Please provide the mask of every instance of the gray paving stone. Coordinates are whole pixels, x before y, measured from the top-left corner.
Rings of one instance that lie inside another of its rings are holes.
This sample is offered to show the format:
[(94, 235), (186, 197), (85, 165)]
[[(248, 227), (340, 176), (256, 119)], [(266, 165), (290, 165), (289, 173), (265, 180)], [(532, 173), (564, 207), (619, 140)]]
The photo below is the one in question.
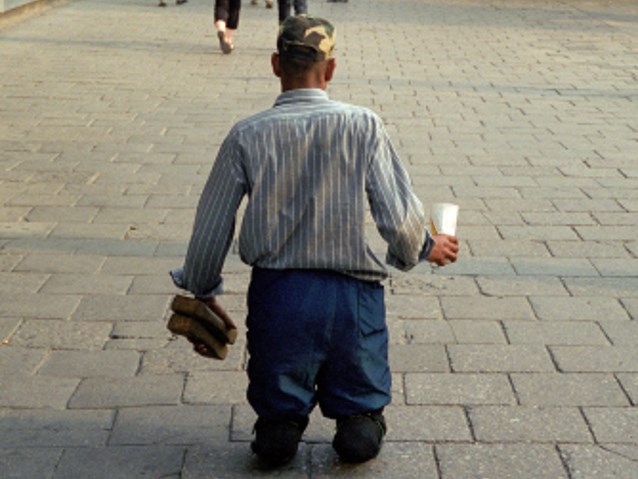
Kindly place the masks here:
[(630, 346), (638, 344), (638, 322), (634, 321), (614, 321), (601, 320), (598, 323), (607, 336), (609, 337), (612, 344), (622, 346)]
[(103, 447), (75, 448), (65, 449), (59, 464), (53, 477), (55, 479), (65, 479), (71, 477), (89, 477), (97, 479), (127, 479), (145, 477), (175, 477), (179, 475), (182, 465), (185, 452), (184, 448), (179, 446), (124, 446), (122, 447)]
[(229, 405), (207, 406), (180, 406), (153, 406), (124, 408), (118, 411), (118, 415), (109, 440), (109, 445), (197, 445), (206, 444), (212, 441), (216, 443), (227, 441), (229, 437), (230, 409)]
[(441, 308), (437, 299), (432, 297), (424, 297), (401, 295), (386, 294), (385, 298), (386, 308), (388, 316), (403, 318), (430, 319), (437, 319), (441, 318)]
[(523, 406), (603, 406), (607, 407), (628, 405), (628, 400), (615, 378), (610, 374), (579, 374), (561, 373), (521, 374), (515, 373), (510, 376), (519, 401)]
[(7, 294), (19, 295), (23, 293), (36, 293), (40, 290), (42, 286), (47, 280), (49, 276), (45, 274), (18, 272), (0, 272), (0, 293)]
[(449, 374), (409, 373), (405, 375), (405, 384), (407, 403), (411, 405), (417, 404), (428, 405), (465, 405), (480, 404), (507, 405), (515, 403), (515, 396), (506, 374), (476, 374), (454, 373)]
[(121, 378), (133, 376), (139, 368), (140, 354), (133, 351), (102, 351), (98, 350), (90, 351), (75, 351), (59, 350), (49, 352), (39, 370), (39, 374), (45, 376), (82, 378), (91, 376), (104, 377), (114, 377)]
[(286, 479), (310, 479), (308, 460), (309, 449), (301, 443), (298, 452), (292, 462), (285, 466), (274, 470), (265, 468), (259, 464), (255, 456), (250, 450), (249, 444), (244, 442), (231, 443), (215, 444), (214, 448), (207, 446), (189, 448), (185, 456), (181, 477), (185, 479), (201, 479), (210, 478), (212, 470), (219, 477), (227, 479), (240, 479), (257, 477), (278, 477)]
[(70, 274), (54, 274), (49, 278), (41, 289), (44, 294), (125, 294), (128, 290), (132, 281), (132, 277), (121, 275), (110, 275), (102, 274), (92, 275)]
[(20, 301), (16, 301), (15, 294), (9, 293), (0, 293), (0, 316), (5, 317), (23, 317), (38, 318), (67, 319), (77, 307), (80, 300), (80, 296), (74, 295), (49, 295), (30, 293), (21, 293), (20, 297)]
[(557, 443), (592, 443), (593, 439), (589, 431), (588, 426), (578, 408), (574, 407), (541, 408), (514, 406), (474, 406), (469, 409), (469, 415), (476, 438), (479, 442), (495, 443), (500, 442)]
[(615, 241), (548, 241), (547, 246), (554, 257), (561, 258), (581, 258), (585, 257), (592, 258), (629, 258), (630, 256), (624, 246), (623, 242)]
[(10, 338), (0, 346), (0, 374), (4, 377), (11, 375), (29, 375), (34, 373), (46, 355), (47, 351), (43, 349), (26, 348), (14, 346)]
[(463, 256), (461, 252), (459, 258), (456, 263), (447, 265), (442, 270), (443, 274), (448, 275), (472, 275), (505, 277), (510, 276), (514, 276), (515, 272), (510, 263), (506, 258), (497, 258), (491, 257), (483, 258)]
[(638, 298), (638, 278), (564, 278), (564, 284), (573, 296), (601, 296), (601, 294), (608, 297), (617, 298)]
[(14, 374), (2, 377), (3, 386), (0, 390), (0, 407), (17, 408), (45, 408), (64, 409), (77, 386), (80, 379), (72, 378), (55, 378), (39, 376), (34, 376), (22, 374)]
[[(5, 253), (0, 253), (0, 266), (0, 271), (12, 271), (16, 266), (22, 259), (24, 255)], [(5, 243), (0, 240), (0, 252), (1, 252), (3, 247)]]
[(576, 277), (599, 276), (598, 272), (587, 258), (561, 258), (539, 259), (530, 260), (529, 258), (523, 258), (521, 259), (512, 259), (512, 264), (517, 273), (521, 275), (529, 275), (538, 276), (542, 275), (564, 277)]
[(466, 477), (510, 479), (561, 478), (567, 479), (569, 477), (563, 468), (560, 457), (554, 447), (549, 445), (527, 444), (478, 444), (472, 445), (444, 444), (435, 446), (436, 454), (440, 463), (441, 479), (449, 479)]
[(424, 296), (447, 296), (478, 295), (479, 291), (473, 278), (465, 277), (425, 274), (421, 275), (415, 274), (404, 274), (393, 271), (389, 281), (389, 288), (394, 295), (398, 296), (397, 300), (407, 295), (417, 294)]
[(408, 343), (421, 344), (442, 344), (456, 341), (449, 321), (439, 320), (407, 320), (401, 322), (405, 332), (405, 337)]
[(594, 265), (603, 277), (638, 277), (638, 259), (622, 258), (624, 259), (591, 259)]
[(397, 372), (445, 372), (449, 371), (449, 364), (445, 349), (443, 345), (435, 344), (408, 344), (404, 345), (395, 345), (389, 352), (389, 361), (391, 370)]
[(432, 447), (418, 443), (404, 442), (385, 442), (378, 457), (373, 460), (361, 465), (351, 465), (342, 463), (337, 457), (333, 449), (329, 446), (315, 446), (311, 448), (312, 466), (312, 477), (324, 479), (329, 478), (349, 478), (356, 479), (363, 478), (380, 479), (390, 477), (398, 479), (410, 479), (416, 477), (424, 479), (438, 479), (437, 467)]
[[(106, 254), (106, 247), (103, 247), (101, 251), (96, 248), (100, 243), (107, 245), (111, 242), (117, 242), (120, 247), (122, 239), (128, 239), (127, 234), (130, 228), (128, 225), (110, 224), (78, 223), (63, 223), (55, 226), (50, 233), (49, 238), (74, 239), (80, 239), (84, 241), (78, 245), (78, 251), (83, 251), (90, 254)], [(85, 242), (92, 239), (93, 243)]]
[(22, 448), (16, 449), (8, 448), (6, 449), (0, 449), (0, 468), (7, 479), (34, 478), (50, 479), (63, 451), (58, 448)]
[(469, 245), (471, 250), (474, 255), (482, 257), (502, 257), (500, 256), (513, 257), (544, 258), (550, 257), (550, 253), (545, 244), (544, 240), (534, 240), (518, 239), (512, 240), (506, 239), (500, 241), (470, 240)]
[(163, 275), (168, 277), (168, 272), (172, 269), (181, 265), (172, 258), (160, 258), (156, 257), (138, 258), (108, 257), (104, 262), (101, 268), (102, 273), (110, 274), (139, 276), (146, 275)]
[(638, 448), (634, 446), (610, 445), (587, 446), (583, 445), (560, 445), (560, 451), (565, 460), (571, 478), (576, 479), (634, 479), (638, 474)]
[(638, 405), (638, 374), (620, 373), (622, 374), (617, 374), (617, 376), (622, 385), (623, 389), (626, 391), (630, 398), (631, 402), (634, 406)]
[[(13, 334), (18, 328), (22, 320), (18, 318), (0, 318), (0, 344), (9, 344), (9, 336)], [(0, 349), (0, 354), (2, 354), (2, 349)]]
[(0, 409), (0, 417), (3, 427), (3, 433), (0, 439), (0, 448), (10, 448), (18, 445), (22, 447), (80, 447), (105, 445), (116, 414), (112, 411), (78, 411), (43, 409)]
[(246, 392), (248, 381), (245, 371), (196, 371), (188, 376), (184, 390), (183, 397), (184, 404), (241, 404), (246, 403)]
[(457, 343), (474, 344), (504, 344), (507, 342), (502, 328), (500, 323), (496, 321), (482, 320), (449, 320), (450, 325), (454, 333), (455, 338)]
[(452, 370), (456, 372), (548, 372), (556, 369), (545, 347), (533, 344), (513, 345), (475, 345), (451, 345), (447, 347), (449, 353)]
[(598, 296), (592, 297), (531, 297), (530, 301), (537, 315), (540, 320), (559, 321), (580, 321), (617, 320), (621, 321), (629, 319), (627, 313), (618, 300), (610, 297)]
[(538, 240), (574, 240), (578, 239), (577, 234), (572, 227), (564, 226), (509, 226), (506, 225), (497, 227), (499, 232), (505, 240), (521, 240), (525, 241)]
[[(596, 322), (574, 321), (548, 321), (544, 320), (535, 322), (529, 321), (504, 321), (504, 327), (509, 341), (513, 344), (533, 344), (556, 345), (608, 345), (609, 342), (602, 330)], [(625, 322), (613, 322), (613, 324), (625, 324)]]
[(104, 257), (100, 256), (84, 255), (76, 255), (49, 253), (32, 253), (25, 256), (15, 268), (15, 271), (50, 273), (82, 273), (89, 274), (97, 272), (100, 266), (104, 261)]
[(567, 296), (568, 293), (561, 282), (560, 279), (548, 276), (512, 276), (508, 277), (495, 277), (477, 278), (477, 282), (482, 292), (488, 296), (558, 296)]
[(432, 442), (465, 441), (469, 442), (473, 440), (464, 410), (457, 406), (391, 406), (386, 408), (384, 413), (388, 426), (387, 441), (423, 441)]
[(83, 321), (159, 321), (164, 318), (168, 309), (169, 297), (150, 295), (130, 295), (126, 296), (118, 295), (91, 295), (89, 296), (84, 296), (73, 315), (72, 319)]
[(108, 323), (102, 323), (46, 319), (48, 320), (25, 320), (11, 339), (11, 345), (27, 348), (52, 349), (60, 349), (97, 350), (102, 349), (107, 340), (112, 329), (112, 325)]
[(626, 443), (638, 446), (638, 409), (634, 407), (629, 407), (625, 408), (585, 408), (584, 413), (592, 429), (597, 442), (600, 443)]
[[(82, 381), (70, 401), (68, 407), (72, 409), (107, 409), (123, 407), (169, 405), (177, 405), (180, 401), (184, 385), (184, 375), (172, 374), (174, 375), (150, 375), (131, 377), (90, 377)], [(113, 351), (121, 354), (123, 351)]]
[(638, 349), (634, 346), (603, 346), (599, 347), (589, 346), (572, 346), (568, 347), (556, 346), (552, 346), (550, 349), (561, 371), (572, 372), (638, 372)]
[(484, 319), (488, 320), (511, 319), (534, 319), (534, 314), (529, 304), (525, 298), (513, 297), (502, 298), (492, 297), (442, 297), (441, 301), (443, 309), (444, 317), (448, 319)]

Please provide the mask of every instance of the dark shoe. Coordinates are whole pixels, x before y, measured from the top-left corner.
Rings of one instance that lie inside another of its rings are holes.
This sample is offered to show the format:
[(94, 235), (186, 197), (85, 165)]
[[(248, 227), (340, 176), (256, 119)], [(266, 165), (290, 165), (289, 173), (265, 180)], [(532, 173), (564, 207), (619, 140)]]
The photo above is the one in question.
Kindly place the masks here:
[(256, 423), (254, 429), (256, 436), (255, 440), (251, 444), (251, 449), (258, 457), (263, 464), (269, 467), (275, 467), (282, 466), (291, 461), (296, 454), (298, 448), (298, 444), (308, 423), (308, 418), (296, 420), (266, 420), (259, 418)]
[(343, 462), (352, 463), (361, 463), (369, 460), (377, 456), (381, 448), (384, 436), (386, 432), (386, 425), (385, 420), (381, 412), (377, 411), (375, 412), (355, 415), (337, 419), (337, 430), (332, 445), (340, 457)]
[(165, 7), (168, 5), (162, 0), (160, 0), (158, 6), (161, 7)]
[(176, 5), (181, 5), (187, 3), (188, 0), (176, 0)]

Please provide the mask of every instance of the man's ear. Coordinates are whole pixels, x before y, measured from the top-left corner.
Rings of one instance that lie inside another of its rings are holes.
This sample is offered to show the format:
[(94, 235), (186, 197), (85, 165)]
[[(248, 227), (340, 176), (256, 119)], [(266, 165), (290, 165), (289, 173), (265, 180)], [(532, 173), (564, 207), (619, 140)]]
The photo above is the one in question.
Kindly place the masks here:
[(335, 58), (331, 58), (327, 60), (327, 63), (325, 73), (325, 81), (328, 82), (332, 80), (336, 66), (336, 62)]
[(279, 78), (281, 78), (281, 74), (280, 59), (278, 52), (274, 52), (271, 57), (271, 62), (272, 68), (274, 75), (278, 77)]

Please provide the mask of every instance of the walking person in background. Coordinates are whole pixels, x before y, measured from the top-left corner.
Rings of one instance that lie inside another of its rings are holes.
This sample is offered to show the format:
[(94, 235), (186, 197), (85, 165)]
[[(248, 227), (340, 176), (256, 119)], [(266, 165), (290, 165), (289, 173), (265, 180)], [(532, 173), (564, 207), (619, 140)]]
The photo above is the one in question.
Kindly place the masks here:
[[(248, 401), (258, 416), (252, 449), (265, 465), (281, 466), (294, 458), (311, 412), (318, 404), (323, 415), (337, 421), (332, 445), (343, 462), (361, 463), (378, 455), (387, 428), (382, 410), (391, 400), (391, 375), (388, 360), (388, 337), (382, 280), (389, 276), (385, 265), (372, 251), (366, 240), (366, 213), (368, 206), (378, 230), (388, 244), (386, 263), (404, 271), (425, 260), (442, 266), (457, 259), (458, 239), (448, 235), (430, 235), (428, 219), (379, 116), (369, 109), (330, 100), (325, 91), (337, 65), (332, 55), (335, 42), (334, 28), (327, 20), (303, 15), (287, 17), (279, 29), (276, 52), (270, 57), (273, 71), (280, 81), (281, 91), (273, 107), (237, 123), (223, 141), (199, 202), (184, 266), (171, 272), (176, 286), (189, 290), (222, 317), (227, 314), (214, 296), (221, 293), (221, 270), (233, 238), (237, 210), (244, 196), (249, 195), (239, 237), (239, 254), (253, 269), (247, 297)], [(211, 355), (204, 344), (192, 341), (198, 354)]]
[(307, 14), (307, 0), (278, 0), (278, 14), (279, 24), (281, 25), (287, 17), (289, 17), (294, 6), (294, 14), (297, 15)]
[(233, 36), (238, 26), (241, 7), (241, 0), (215, 0), (214, 15), (214, 20), (221, 51), (225, 54), (230, 54), (234, 49)]
[[(273, 0), (265, 0), (265, 4), (266, 8), (271, 9), (273, 6)], [(259, 2), (259, 0), (251, 0), (251, 5), (257, 6)]]

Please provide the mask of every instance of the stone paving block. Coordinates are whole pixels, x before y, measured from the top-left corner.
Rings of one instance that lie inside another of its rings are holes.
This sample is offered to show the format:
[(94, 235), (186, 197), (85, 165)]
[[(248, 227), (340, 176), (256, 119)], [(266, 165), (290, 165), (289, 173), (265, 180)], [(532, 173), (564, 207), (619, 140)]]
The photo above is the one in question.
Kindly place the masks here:
[(139, 338), (158, 339), (171, 339), (172, 335), (167, 329), (164, 322), (134, 321), (116, 322), (110, 336), (113, 339), (135, 339)]
[(0, 439), (0, 447), (7, 448), (19, 446), (24, 447), (81, 447), (106, 445), (107, 440), (114, 421), (115, 415), (113, 411), (78, 411), (43, 409), (13, 409), (0, 409), (0, 420), (3, 426), (3, 433)]
[(584, 296), (590, 297), (593, 296), (604, 296), (614, 298), (638, 298), (638, 278), (565, 278), (563, 282), (572, 295), (577, 297)]
[(102, 323), (46, 319), (48, 320), (25, 320), (11, 339), (11, 345), (27, 348), (77, 350), (101, 350), (107, 340), (112, 329), (112, 325), (108, 323)]
[(89, 274), (97, 272), (100, 266), (104, 261), (104, 257), (100, 256), (86, 255), (54, 254), (56, 253), (45, 254), (37, 253), (32, 253), (25, 256), (15, 268), (15, 271), (21, 271), (33, 273), (60, 273)]
[(11, 339), (0, 345), (0, 376), (5, 377), (11, 375), (28, 375), (33, 374), (41, 363), (47, 351), (43, 349), (38, 349), (18, 347), (13, 345)]
[(43, 363), (39, 369), (38, 374), (45, 376), (66, 377), (78, 377), (82, 378), (91, 376), (124, 378), (135, 375), (139, 367), (141, 354), (133, 351), (102, 351), (98, 350), (90, 351), (82, 350), (78, 351), (62, 350), (55, 350), (48, 353)]
[(196, 371), (188, 375), (183, 395), (183, 402), (186, 404), (241, 404), (246, 403), (246, 392), (248, 384), (248, 380), (245, 371)]
[(153, 257), (142, 258), (107, 257), (101, 268), (101, 272), (106, 274), (129, 275), (141, 276), (148, 275), (163, 275), (168, 277), (168, 272), (179, 265), (174, 259)]
[[(76, 245), (75, 251), (79, 253), (90, 254), (99, 254), (107, 256), (122, 256), (126, 257), (145, 256), (153, 256), (158, 247), (158, 242), (149, 240), (138, 240), (128, 239), (124, 241), (118, 237), (118, 239), (108, 237), (106, 238), (90, 238), (84, 239)], [(117, 231), (119, 227), (111, 227), (112, 230)], [(75, 237), (79, 232), (74, 232)], [(109, 228), (104, 228), (105, 230), (109, 230)]]
[(251, 451), (248, 443), (242, 442), (215, 444), (214, 448), (209, 446), (191, 447), (187, 451), (180, 477), (184, 479), (210, 479), (212, 471), (218, 477), (226, 479), (236, 479), (270, 477), (276, 477), (284, 479), (307, 479), (311, 478), (309, 467), (308, 448), (302, 442), (294, 459), (288, 464), (275, 470), (267, 469), (260, 465), (256, 457)]
[(433, 344), (407, 344), (405, 345), (394, 345), (389, 352), (389, 361), (391, 370), (397, 372), (445, 372), (449, 371), (448, 359), (443, 345)]
[(453, 339), (439, 342), (454, 343), (452, 342), (471, 344), (471, 343), (498, 344), (504, 344), (508, 341), (505, 336), (500, 322), (484, 320), (449, 320), (447, 321), (453, 333)]
[(638, 372), (638, 350), (635, 346), (572, 346), (568, 347), (554, 346), (550, 348), (553, 356), (560, 370), (568, 372)]
[(589, 213), (581, 212), (559, 212), (555, 213), (543, 212), (522, 212), (521, 215), (527, 225), (539, 226), (550, 226), (563, 225), (567, 226), (578, 225), (591, 225), (596, 224), (596, 222)]
[(385, 294), (385, 300), (386, 308), (388, 316), (402, 318), (431, 319), (437, 319), (441, 318), (441, 308), (437, 299), (432, 297), (425, 297), (402, 295)]
[(477, 278), (476, 280), (483, 294), (490, 296), (560, 296), (567, 296), (568, 293), (559, 278), (547, 276), (510, 276), (508, 277), (495, 277)]
[(118, 223), (135, 224), (158, 223), (163, 221), (167, 214), (167, 209), (139, 209), (129, 208), (103, 207), (97, 214), (93, 220), (95, 224), (106, 223)]
[[(106, 243), (109, 241), (120, 241), (125, 239), (130, 227), (129, 225), (111, 224), (77, 223), (62, 223), (55, 226), (50, 233), (49, 238), (63, 238), (88, 240), (90, 239), (95, 242), (102, 241)], [(94, 251), (90, 249), (91, 243), (81, 243), (78, 248), (83, 247), (86, 253), (101, 254), (107, 254), (105, 250), (99, 251)]]
[(599, 276), (599, 274), (590, 261), (584, 258), (559, 258), (541, 259), (517, 258), (511, 260), (513, 266), (517, 273), (524, 276), (528, 275), (537, 276), (578, 277)]
[(597, 442), (600, 443), (629, 443), (638, 446), (638, 409), (634, 407), (628, 407), (624, 408), (584, 408), (584, 413), (592, 429)]
[[(23, 255), (17, 254), (4, 253), (0, 253), (0, 271), (4, 272), (13, 271), (14, 269), (20, 262), (23, 258)], [(1, 252), (5, 243), (0, 240), (0, 250)]]
[(183, 338), (176, 337), (174, 341), (169, 342), (168, 346), (160, 350), (151, 350), (144, 353), (140, 375), (153, 374), (162, 374), (185, 373), (196, 371), (237, 371), (241, 369), (244, 364), (245, 343), (237, 343), (231, 347), (228, 356), (222, 361), (214, 360), (203, 357), (194, 352), (190, 343)]
[[(131, 377), (100, 377), (92, 376), (82, 381), (70, 401), (68, 407), (72, 409), (105, 409), (138, 406), (171, 405), (179, 405), (184, 385), (184, 376), (180, 374), (170, 375), (150, 375)], [(121, 354), (125, 352), (119, 351), (112, 351)]]
[(533, 407), (509, 406), (474, 406), (469, 409), (469, 416), (477, 441), (491, 443), (505, 442), (548, 443), (592, 443), (593, 439), (589, 431), (588, 426), (578, 408), (574, 407), (539, 408)]
[[(590, 321), (544, 321), (504, 321), (504, 327), (510, 343), (515, 344), (573, 345), (608, 345), (609, 342), (602, 330), (596, 322)], [(613, 322), (613, 324), (625, 324), (625, 322)]]
[(601, 406), (608, 407), (628, 405), (628, 400), (615, 378), (610, 374), (601, 374), (597, 373), (587, 374), (554, 373), (540, 374), (523, 374), (515, 373), (510, 376), (519, 401), (523, 406)]
[(566, 226), (510, 226), (504, 225), (497, 228), (502, 237), (506, 240), (520, 240), (524, 241), (541, 240), (576, 240), (579, 238), (573, 228)]
[(0, 272), (0, 293), (18, 295), (25, 293), (37, 293), (50, 276), (45, 274), (18, 272)]
[[(516, 274), (510, 263), (506, 258), (500, 258), (488, 257), (484, 258), (463, 256), (462, 251), (456, 263), (450, 264), (441, 270), (444, 275), (472, 275), (485, 276), (510, 277)], [(438, 273), (439, 269), (434, 272)]]
[[(624, 321), (602, 320), (597, 322), (608, 337), (609, 337), (612, 344), (622, 346), (629, 346), (638, 344), (638, 322), (634, 321)], [(632, 319), (636, 319), (633, 315)]]
[(69, 317), (76, 308), (80, 300), (80, 296), (74, 295), (50, 295), (31, 293), (24, 293), (20, 295), (20, 301), (16, 301), (16, 294), (8, 293), (0, 293), (0, 316), (5, 317), (21, 317), (40, 318), (65, 319)]
[(494, 297), (442, 297), (441, 300), (444, 316), (446, 319), (483, 319), (490, 320), (513, 319), (534, 319), (534, 314), (529, 304), (525, 298), (513, 297), (502, 298)]
[(387, 441), (423, 441), (432, 442), (465, 441), (469, 442), (473, 440), (464, 410), (458, 406), (391, 406), (386, 408), (384, 413), (388, 426)]
[(591, 261), (603, 277), (638, 277), (638, 259), (622, 258), (624, 259), (592, 259)]
[(411, 479), (417, 477), (421, 479), (438, 479), (437, 466), (432, 447), (418, 443), (404, 442), (385, 442), (378, 457), (371, 461), (360, 465), (351, 465), (342, 463), (332, 448), (326, 445), (313, 446), (311, 450), (312, 462), (312, 477), (317, 479), (338, 478), (358, 479), (362, 478), (371, 479), (383, 479), (391, 477), (395, 479)]
[(468, 242), (470, 249), (474, 255), (482, 257), (518, 257), (541, 258), (548, 258), (550, 254), (543, 240), (530, 240), (518, 239), (512, 240), (504, 239), (506, 240), (495, 241), (473, 240)]
[(37, 206), (31, 210), (26, 217), (27, 221), (38, 222), (80, 222), (85, 223), (89, 222), (94, 218), (98, 211), (98, 208), (92, 207), (84, 207), (76, 206), (72, 208), (55, 206)]
[(617, 241), (634, 241), (638, 232), (636, 226), (624, 226), (576, 226), (575, 229), (579, 236), (586, 241), (603, 241), (612, 238)]
[(638, 405), (638, 374), (621, 373), (616, 375), (622, 386), (629, 396), (631, 402), (634, 406)]
[(623, 243), (618, 241), (548, 241), (547, 246), (554, 257), (561, 258), (629, 258), (630, 256), (625, 248)]
[[(13, 334), (18, 328), (21, 322), (21, 318), (0, 318), (0, 343), (4, 345), (9, 343), (8, 337)], [(0, 355), (1, 355), (4, 348), (0, 348)]]
[(515, 396), (506, 374), (467, 374), (463, 373), (441, 374), (419, 373), (407, 373), (405, 377), (405, 386), (407, 403), (411, 405), (415, 404), (432, 405), (456, 405), (479, 404), (507, 405), (515, 403)]
[(229, 430), (231, 414), (231, 409), (229, 405), (207, 406), (153, 406), (124, 408), (119, 410), (116, 421), (109, 439), (109, 445), (190, 445), (226, 442), (229, 437)]
[(556, 370), (545, 347), (538, 345), (467, 345), (451, 345), (447, 346), (452, 370), (457, 372), (547, 372)]
[(165, 296), (145, 295), (130, 295), (126, 296), (118, 295), (92, 295), (83, 297), (79, 305), (73, 315), (72, 319), (82, 321), (161, 321), (166, 315), (168, 308), (169, 298)]
[[(424, 296), (449, 296), (478, 295), (479, 291), (473, 278), (468, 277), (450, 276), (426, 274), (421, 275), (413, 274), (404, 274), (393, 271), (388, 284), (388, 289), (395, 295), (400, 296), (397, 300), (407, 295), (417, 294)], [(390, 293), (386, 289), (386, 294)]]
[(629, 319), (627, 313), (618, 300), (613, 298), (601, 296), (596, 296), (592, 297), (531, 297), (530, 300), (536, 314), (540, 320), (556, 321), (595, 321), (603, 319), (623, 321)]
[(128, 479), (142, 477), (179, 477), (186, 450), (180, 446), (124, 446), (122, 447), (101, 447), (73, 448), (65, 449), (54, 475), (52, 479), (64, 479), (72, 477), (81, 477), (97, 479)]
[(40, 290), (47, 294), (104, 294), (125, 294), (128, 290), (132, 282), (132, 276), (99, 274), (93, 275), (71, 274), (53, 274)]
[(22, 448), (16, 449), (8, 448), (6, 449), (0, 449), (0, 469), (6, 479), (35, 478), (50, 479), (62, 453), (62, 449), (56, 448)]
[(435, 445), (436, 455), (439, 461), (441, 479), (471, 478), (528, 479), (544, 478), (569, 479), (564, 469), (559, 455), (553, 446), (549, 445), (529, 444), (477, 444), (471, 445), (449, 444)]
[(440, 344), (451, 343), (455, 341), (455, 337), (451, 326), (451, 322), (442, 320), (405, 320), (403, 324), (407, 341), (414, 344)]
[(2, 376), (2, 388), (0, 388), (0, 407), (17, 408), (45, 408), (64, 409), (80, 380), (76, 378), (57, 378), (19, 374), (12, 374), (7, 376)]
[(570, 478), (577, 479), (633, 479), (638, 476), (638, 448), (634, 446), (627, 446), (615, 445), (599, 445), (595, 446), (577, 445), (560, 445), (559, 449), (570, 474)]

